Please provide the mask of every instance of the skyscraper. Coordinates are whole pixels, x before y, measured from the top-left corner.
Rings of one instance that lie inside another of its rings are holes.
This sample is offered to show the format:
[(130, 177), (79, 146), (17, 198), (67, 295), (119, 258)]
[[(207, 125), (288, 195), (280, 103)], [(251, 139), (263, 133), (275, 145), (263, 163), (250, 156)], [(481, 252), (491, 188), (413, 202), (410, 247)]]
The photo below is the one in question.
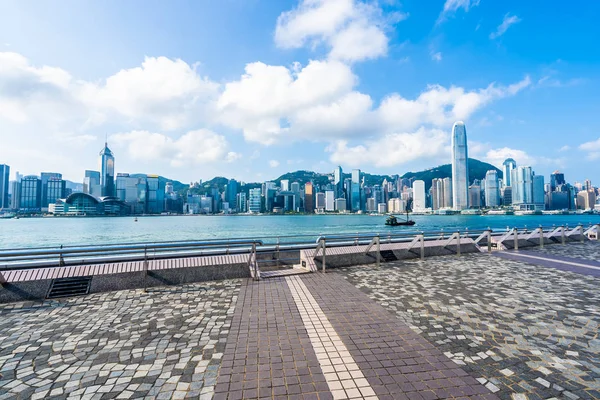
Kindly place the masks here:
[(334, 193), (336, 198), (338, 198), (342, 197), (343, 193), (343, 184), (344, 186), (343, 177), (343, 172), (341, 166), (338, 166), (334, 171)]
[(10, 167), (4, 164), (0, 164), (0, 209), (6, 209), (10, 208), (9, 199), (9, 183)]
[(452, 199), (453, 201), (452, 179), (450, 178), (444, 178), (443, 181), (443, 206), (440, 207), (443, 208), (452, 208), (453, 204)]
[(426, 208), (425, 182), (421, 180), (415, 180), (412, 185), (413, 191), (413, 204), (412, 211), (424, 211)]
[(55, 203), (57, 199), (64, 198), (66, 183), (62, 179), (62, 174), (58, 173), (48, 172), (42, 172), (41, 175), (41, 208), (46, 209), (50, 203)]
[(230, 179), (227, 184), (226, 191), (226, 200), (229, 204), (230, 208), (237, 209), (237, 205), (236, 204), (237, 200), (238, 186), (238, 182), (234, 179)]
[(100, 197), (102, 195), (101, 176), (100, 172), (96, 171), (86, 170), (83, 185), (83, 191), (84, 193), (92, 195), (96, 197)]
[(249, 194), (249, 212), (254, 213), (259, 213), (262, 211), (261, 202), (261, 188), (253, 188), (255, 189), (250, 189)]
[(453, 200), (453, 206), (455, 210), (461, 210), (469, 208), (468, 197), (469, 199), (469, 188), (468, 161), (467, 138), (465, 125), (462, 121), (458, 121), (453, 125), (452, 132), (452, 178)]
[(490, 170), (486, 172), (485, 185), (485, 203), (486, 207), (500, 207), (500, 196), (498, 174), (496, 170)]
[(105, 146), (101, 152), (99, 153), (100, 157), (101, 167), (101, 184), (102, 196), (115, 196), (115, 181), (114, 164), (115, 160), (112, 151), (107, 147), (107, 143), (105, 141)]
[(545, 207), (545, 202), (544, 179), (544, 175), (534, 175), (532, 182), (533, 186), (532, 201), (534, 205), (536, 210), (543, 210)]
[(507, 158), (503, 163), (503, 183), (504, 187), (509, 186), (511, 186), (512, 182), (511, 177), (512, 171), (516, 168), (516, 164), (515, 160), (511, 158)]
[(564, 174), (559, 172), (558, 170), (552, 173), (550, 177), (550, 181), (551, 191), (555, 191), (556, 190), (558, 186), (563, 185), (567, 182), (565, 182)]
[(351, 188), (351, 206), (352, 204), (351, 210), (355, 212), (360, 211), (362, 207), (361, 206), (360, 182), (360, 169), (352, 169)]
[(315, 200), (314, 197), (314, 188), (312, 182), (307, 182), (305, 185), (305, 197), (304, 204), (305, 212), (308, 213), (313, 213), (314, 211)]

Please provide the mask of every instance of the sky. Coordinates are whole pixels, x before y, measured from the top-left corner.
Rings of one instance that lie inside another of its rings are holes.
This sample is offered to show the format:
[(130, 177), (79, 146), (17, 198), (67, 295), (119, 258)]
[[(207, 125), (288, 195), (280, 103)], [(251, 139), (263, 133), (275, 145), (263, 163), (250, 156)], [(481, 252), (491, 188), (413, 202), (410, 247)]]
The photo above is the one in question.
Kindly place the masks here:
[(158, 174), (187, 183), (222, 176), (252, 182), (273, 179), (286, 172), (304, 169), (330, 173), (339, 164), (345, 171), (356, 167), (370, 173), (399, 174), (450, 163), (450, 135), (453, 122), (465, 121), (470, 156), (499, 166), (508, 156), (546, 176), (559, 169), (571, 183), (588, 179), (600, 185), (600, 101), (599, 2), (577, 0), (559, 8), (535, 1), (447, 0), (363, 0), (232, 0), (160, 1), (0, 0), (0, 163), (10, 164), (12, 175), (60, 171), (67, 180), (82, 181), (86, 169), (98, 170), (98, 156), (106, 139), (116, 158), (116, 172)]

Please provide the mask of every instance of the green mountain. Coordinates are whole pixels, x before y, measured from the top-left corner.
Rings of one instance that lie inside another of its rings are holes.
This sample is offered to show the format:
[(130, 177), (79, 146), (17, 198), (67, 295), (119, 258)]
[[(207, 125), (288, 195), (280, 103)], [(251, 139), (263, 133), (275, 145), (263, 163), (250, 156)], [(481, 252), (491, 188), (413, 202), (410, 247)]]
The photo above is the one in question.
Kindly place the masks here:
[[(436, 178), (439, 179), (447, 178), (452, 176), (452, 168), (451, 164), (446, 164), (437, 167), (418, 172), (408, 172), (403, 175), (402, 178), (420, 180), (424, 180), (426, 187), (428, 191), (432, 184), (432, 180)], [(469, 179), (471, 182), (475, 179), (484, 179), (487, 171), (490, 170), (497, 170), (499, 178), (502, 178), (502, 171), (491, 164), (474, 159), (469, 158)]]
[[(290, 172), (285, 174), (274, 180), (278, 185), (283, 180), (287, 179), (291, 182), (298, 182), (302, 185), (311, 181), (316, 185), (324, 186), (331, 182), (329, 177), (333, 177), (331, 173), (327, 174), (312, 172), (314, 171), (298, 170), (300, 171)], [(361, 172), (361, 179), (364, 177), (366, 185), (370, 185), (381, 184), (385, 178), (389, 181), (393, 179), (388, 175), (378, 175)], [(351, 178), (351, 173), (344, 173), (342, 178)]]

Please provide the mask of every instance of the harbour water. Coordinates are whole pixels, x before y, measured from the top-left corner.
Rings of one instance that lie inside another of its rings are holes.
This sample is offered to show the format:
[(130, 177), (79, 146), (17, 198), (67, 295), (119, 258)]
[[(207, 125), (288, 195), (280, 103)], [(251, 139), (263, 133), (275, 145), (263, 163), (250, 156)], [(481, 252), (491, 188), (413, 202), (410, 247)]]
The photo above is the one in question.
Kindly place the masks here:
[(411, 227), (388, 227), (384, 225), (386, 216), (352, 215), (319, 215), (245, 216), (182, 216), (138, 217), (136, 222), (133, 217), (79, 218), (28, 218), (0, 220), (0, 249), (13, 248), (38, 247), (69, 245), (123, 243), (183, 240), (198, 240), (247, 237), (260, 238), (279, 236), (311, 235), (315, 238), (322, 234), (326, 235), (363, 232), (384, 234), (389, 232), (408, 231), (430, 231), (443, 229), (448, 231), (484, 229), (490, 227), (495, 230), (504, 230), (508, 227), (527, 227), (532, 229), (541, 225), (545, 227), (567, 225), (571, 227), (580, 224), (600, 224), (600, 215), (548, 215), (516, 216), (506, 215), (484, 216), (452, 215), (448, 216), (420, 215), (410, 216), (417, 224)]

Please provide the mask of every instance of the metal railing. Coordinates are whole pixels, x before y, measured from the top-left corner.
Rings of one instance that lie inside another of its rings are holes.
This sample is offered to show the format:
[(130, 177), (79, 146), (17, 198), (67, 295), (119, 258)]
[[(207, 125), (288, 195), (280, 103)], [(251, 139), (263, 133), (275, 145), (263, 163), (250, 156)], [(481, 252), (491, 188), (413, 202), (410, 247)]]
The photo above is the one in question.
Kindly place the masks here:
[[(198, 256), (241, 254), (250, 254), (249, 263), (259, 276), (259, 254), (269, 253), (273, 255), (272, 260), (260, 260), (261, 263), (279, 263), (295, 260), (299, 258), (281, 258), (281, 254), (315, 249), (315, 256), (322, 254), (322, 270), (326, 269), (326, 248), (353, 246), (369, 246), (369, 252), (372, 246), (376, 246), (378, 265), (380, 260), (380, 244), (409, 243), (409, 251), (419, 246), (421, 259), (425, 256), (425, 242), (439, 241), (443, 248), (455, 249), (456, 254), (460, 256), (460, 239), (471, 238), (476, 245), (486, 242), (489, 252), (494, 248), (502, 248), (508, 240), (513, 240), (513, 248), (518, 249), (521, 238), (531, 243), (538, 236), (539, 245), (543, 247), (545, 241), (559, 238), (561, 243), (565, 243), (568, 238), (579, 235), (582, 240), (591, 234), (600, 235), (600, 223), (584, 228), (581, 224), (572, 229), (567, 226), (538, 227), (531, 231), (525, 227), (494, 231), (490, 228), (449, 232), (442, 229), (434, 231), (408, 231), (381, 233), (356, 233), (325, 235), (318, 236), (308, 235), (271, 236), (259, 239), (247, 238), (218, 239), (199, 241), (173, 241), (146, 243), (130, 243), (87, 246), (67, 246), (21, 249), (0, 249), (0, 270), (48, 267), (130, 261), (144, 261), (146, 269), (147, 259), (162, 259)], [(254, 258), (251, 265), (252, 254)]]

